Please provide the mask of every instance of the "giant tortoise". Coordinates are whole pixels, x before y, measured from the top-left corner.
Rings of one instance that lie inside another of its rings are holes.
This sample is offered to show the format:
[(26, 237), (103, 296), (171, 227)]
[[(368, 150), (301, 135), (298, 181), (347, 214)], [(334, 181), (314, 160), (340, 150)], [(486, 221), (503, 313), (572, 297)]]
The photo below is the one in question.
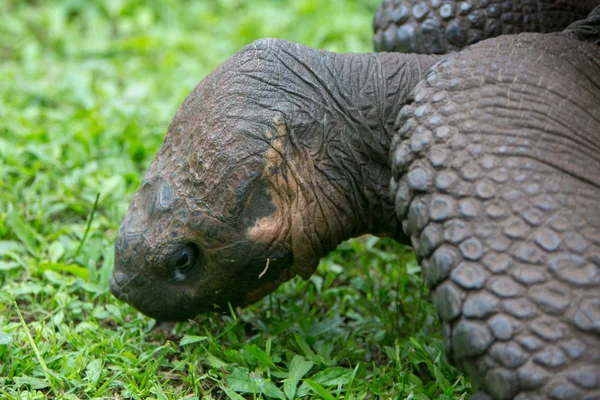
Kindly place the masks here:
[[(243, 306), (257, 301), (297, 274), (307, 280), (321, 258), (346, 239), (367, 233), (391, 237), (414, 247), (441, 320), (451, 361), (469, 374), (482, 399), (600, 399), (600, 6), (586, 16), (596, 2), (557, 1), (449, 2), (386, 1), (375, 19), (377, 48), (447, 55), (386, 53), (334, 54), (278, 39), (261, 39), (241, 49), (213, 71), (186, 98), (170, 124), (163, 145), (149, 169), (118, 232), (111, 291), (149, 316), (162, 320), (183, 320), (216, 306)], [(501, 35), (529, 30), (550, 31), (565, 28), (562, 32)]]

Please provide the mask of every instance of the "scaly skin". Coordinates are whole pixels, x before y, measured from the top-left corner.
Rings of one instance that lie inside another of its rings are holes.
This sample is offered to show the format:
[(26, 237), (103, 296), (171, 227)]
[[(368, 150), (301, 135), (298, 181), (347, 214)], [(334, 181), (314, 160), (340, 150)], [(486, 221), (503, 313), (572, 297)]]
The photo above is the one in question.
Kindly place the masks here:
[(454, 363), (472, 376), (474, 382), (495, 399), (600, 399), (600, 158), (600, 48), (556, 35), (525, 34), (484, 42), (434, 66), (414, 91), (412, 100), (401, 112), (391, 155), (397, 211), (419, 257), (440, 317), (445, 325), (447, 345)]
[(449, 52), (459, 50), (482, 40), (508, 34), (514, 34), (524, 32), (554, 32), (563, 30), (572, 22), (584, 18), (600, 1), (596, 0), (521, 0), (517, 1), (495, 0), (468, 0), (464, 1), (450, 0), (384, 0), (374, 18), (375, 46), (376, 51), (395, 51), (407, 53), (436, 54), (445, 54)]

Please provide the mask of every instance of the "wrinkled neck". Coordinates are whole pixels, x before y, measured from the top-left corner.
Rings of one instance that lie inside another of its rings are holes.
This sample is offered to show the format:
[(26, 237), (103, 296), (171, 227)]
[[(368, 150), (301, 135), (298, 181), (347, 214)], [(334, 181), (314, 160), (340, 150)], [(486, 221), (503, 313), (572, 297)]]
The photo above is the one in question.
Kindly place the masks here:
[(394, 123), (399, 112), (414, 87), (423, 77), (425, 72), (438, 58), (431, 56), (409, 55), (393, 53), (339, 54), (316, 51), (315, 61), (312, 65), (298, 57), (301, 66), (294, 73), (301, 73), (306, 67), (311, 102), (298, 114), (307, 113), (311, 118), (291, 118), (291, 131), (297, 133), (297, 138), (310, 152), (317, 169), (321, 174), (321, 185), (315, 189), (321, 204), (330, 203), (330, 241), (334, 245), (345, 239), (366, 233), (395, 237), (401, 241), (407, 241), (398, 225), (389, 188), (391, 173), (389, 166), (389, 151), (394, 133)]
[[(247, 46), (219, 67), (198, 89), (210, 93), (213, 119), (209, 127), (220, 126), (218, 136), (220, 146), (227, 145), (229, 139), (242, 160), (260, 155), (265, 167), (261, 176), (269, 181), (273, 197), (283, 216), (270, 226), (284, 238), (294, 254), (292, 272), (308, 278), (322, 257), (344, 240), (366, 233), (395, 237), (401, 241), (408, 242), (398, 225), (389, 190), (390, 179), (389, 152), (394, 131), (394, 121), (412, 90), (437, 58), (432, 56), (406, 55), (393, 53), (341, 54), (328, 52), (277, 39), (262, 39)], [(201, 94), (189, 96), (192, 103)]]

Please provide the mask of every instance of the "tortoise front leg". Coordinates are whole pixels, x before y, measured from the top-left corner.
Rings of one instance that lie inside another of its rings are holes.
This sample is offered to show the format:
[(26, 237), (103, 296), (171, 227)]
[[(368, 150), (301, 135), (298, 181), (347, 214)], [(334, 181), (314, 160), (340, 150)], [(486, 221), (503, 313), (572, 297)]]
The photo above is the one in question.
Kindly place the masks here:
[(399, 113), (398, 130), (391, 152), (396, 209), (420, 259), (426, 281), (433, 290), (433, 298), (444, 327), (450, 355), (455, 365), (472, 376), (474, 385), (495, 399), (600, 399), (600, 141), (600, 81), (599, 48), (556, 35), (531, 35), (500, 38), (475, 46), (435, 66), (413, 92), (413, 100)]

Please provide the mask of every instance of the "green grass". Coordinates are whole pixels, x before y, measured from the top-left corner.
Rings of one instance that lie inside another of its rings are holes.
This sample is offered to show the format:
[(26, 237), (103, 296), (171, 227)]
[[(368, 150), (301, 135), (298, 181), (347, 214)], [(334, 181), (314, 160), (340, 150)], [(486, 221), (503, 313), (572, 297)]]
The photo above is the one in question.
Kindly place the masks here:
[(378, 0), (320, 2), (315, 0), (271, 1), (238, 1), (112, 0), (81, 2), (73, 0), (41, 1), (3, 0), (0, 9), (0, 399), (76, 398), (237, 399), (282, 399), (467, 398), (471, 390), (467, 380), (451, 368), (443, 356), (441, 330), (411, 251), (390, 241), (367, 237), (347, 242), (323, 260), (317, 273), (308, 281), (292, 280), (266, 299), (246, 309), (233, 310), (227, 315), (202, 315), (190, 322), (160, 326), (110, 295), (108, 289), (116, 229), (179, 104), (203, 76), (244, 45), (259, 37), (280, 37), (327, 50), (364, 52), (371, 50), (371, 22)]

